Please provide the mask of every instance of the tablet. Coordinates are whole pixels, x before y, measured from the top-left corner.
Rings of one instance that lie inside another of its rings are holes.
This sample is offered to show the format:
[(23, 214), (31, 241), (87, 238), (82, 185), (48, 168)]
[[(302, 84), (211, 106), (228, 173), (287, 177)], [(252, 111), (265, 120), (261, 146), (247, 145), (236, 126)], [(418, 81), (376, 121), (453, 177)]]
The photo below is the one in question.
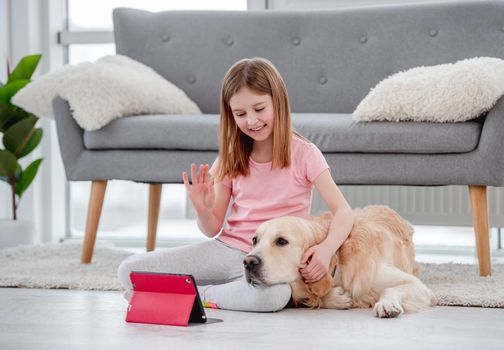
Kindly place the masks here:
[(198, 291), (194, 277), (190, 274), (161, 273), (157, 272), (133, 271), (130, 274), (133, 290), (126, 317), (126, 322), (146, 323), (187, 326), (189, 322), (200, 323), (205, 323), (207, 319)]

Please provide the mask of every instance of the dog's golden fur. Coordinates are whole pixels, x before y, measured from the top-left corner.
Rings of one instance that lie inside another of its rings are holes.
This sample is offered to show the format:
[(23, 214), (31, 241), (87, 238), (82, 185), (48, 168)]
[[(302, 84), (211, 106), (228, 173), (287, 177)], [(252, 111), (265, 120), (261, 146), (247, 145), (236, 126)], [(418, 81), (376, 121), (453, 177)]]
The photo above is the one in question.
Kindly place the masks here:
[(299, 271), (301, 256), (308, 248), (321, 242), (326, 238), (332, 219), (332, 213), (328, 212), (305, 218), (290, 216), (282, 217), (267, 221), (258, 228), (254, 240), (254, 249), (247, 255), (258, 257), (260, 264), (255, 271), (244, 271), (250, 283), (262, 283), (268, 285), (279, 283), (291, 283), (294, 306), (305, 305), (312, 308), (317, 307), (344, 309), (352, 307), (373, 307), (378, 317), (394, 317), (405, 311), (418, 311), (435, 303), (435, 296), (418, 278), (420, 269), (415, 261), (415, 254), (412, 239), (413, 227), (388, 206), (373, 205), (354, 210), (355, 220), (351, 233), (331, 260), (329, 271), (321, 280), (310, 284), (304, 283)]

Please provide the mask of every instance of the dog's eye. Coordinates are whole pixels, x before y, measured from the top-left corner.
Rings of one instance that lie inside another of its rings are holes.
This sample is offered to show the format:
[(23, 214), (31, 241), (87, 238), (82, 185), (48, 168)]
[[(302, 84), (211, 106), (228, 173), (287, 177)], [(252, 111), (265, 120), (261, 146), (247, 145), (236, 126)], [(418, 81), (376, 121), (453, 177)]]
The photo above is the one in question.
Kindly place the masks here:
[(289, 242), (283, 238), (281, 237), (276, 240), (276, 244), (280, 246), (284, 246), (288, 244)]
[(252, 240), (252, 244), (255, 245), (256, 245), (257, 241), (257, 237), (253, 237)]

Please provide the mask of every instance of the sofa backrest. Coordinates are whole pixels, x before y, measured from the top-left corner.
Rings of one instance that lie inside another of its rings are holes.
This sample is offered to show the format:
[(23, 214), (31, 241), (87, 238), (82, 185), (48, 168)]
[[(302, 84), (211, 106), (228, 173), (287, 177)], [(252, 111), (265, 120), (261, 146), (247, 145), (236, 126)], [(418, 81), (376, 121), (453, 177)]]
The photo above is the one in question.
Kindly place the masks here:
[(150, 66), (167, 79), (185, 91), (205, 113), (219, 113), (219, 95), (223, 77), (230, 66), (240, 58), (260, 56), (270, 59), (282, 75), (286, 83), (293, 112), (351, 113), (364, 96), (380, 81), (393, 73), (417, 66), (447, 63), (478, 56), (504, 57), (504, 1), (475, 1), (426, 4), (391, 5), (332, 10), (291, 10), (215, 11), (168, 11), (156, 13), (124, 8), (115, 9), (113, 14), (116, 51)]

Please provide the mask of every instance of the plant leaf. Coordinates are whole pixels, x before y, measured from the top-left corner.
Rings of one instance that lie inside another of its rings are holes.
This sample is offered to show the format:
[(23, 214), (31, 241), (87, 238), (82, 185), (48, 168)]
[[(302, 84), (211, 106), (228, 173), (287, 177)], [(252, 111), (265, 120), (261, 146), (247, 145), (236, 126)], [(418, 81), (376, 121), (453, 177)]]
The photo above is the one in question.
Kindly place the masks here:
[(11, 82), (22, 80), (30, 80), (32, 75), (36, 68), (41, 58), (40, 53), (35, 55), (31, 55), (23, 57), (18, 63), (14, 70), (9, 75), (8, 79), (7, 84)]
[(6, 130), (16, 123), (33, 115), (27, 112), (20, 108), (6, 103), (0, 102), (0, 132), (5, 133)]
[(10, 103), (11, 98), (21, 89), (27, 85), (30, 81), (31, 80), (19, 80), (12, 82), (8, 83), (0, 88), (0, 102), (9, 103)]
[(16, 182), (20, 181), (22, 174), (22, 170), (21, 166), (18, 161), (18, 163), (17, 164), (15, 173), (14, 178), (15, 182)]
[(3, 177), (6, 177), (8, 182), (15, 178), (15, 175), (18, 163), (16, 157), (10, 152), (6, 150), (0, 150), (0, 175), (3, 180)]
[(42, 128), (35, 128), (28, 141), (25, 146), (26, 147), (23, 147), (19, 153), (18, 158), (21, 158), (27, 155), (35, 149), (39, 144), (41, 140), (43, 135), (43, 131)]
[(5, 126), (10, 122), (13, 117), (14, 112), (13, 111), (10, 105), (7, 104), (3, 102), (0, 102), (0, 132), (5, 132), (3, 131), (7, 128)]
[(18, 158), (20, 158), (20, 154), (22, 154), (24, 150), (27, 146), (34, 132), (34, 126), (38, 119), (37, 117), (32, 116), (18, 122), (5, 131), (3, 139), (3, 143), (6, 149), (10, 151)]
[(15, 192), (20, 198), (22, 195), (30, 185), (35, 177), (38, 171), (40, 165), (43, 159), (41, 158), (34, 161), (22, 172), (21, 179), (16, 183)]
[[(5, 120), (5, 124), (1, 125), (0, 125), (0, 131), (1, 133), (5, 133), (7, 129), (8, 129), (15, 124), (20, 121), (28, 118), (31, 114), (28, 113), (21, 109), (17, 109)], [(0, 124), (2, 124), (2, 122), (0, 122)]]

